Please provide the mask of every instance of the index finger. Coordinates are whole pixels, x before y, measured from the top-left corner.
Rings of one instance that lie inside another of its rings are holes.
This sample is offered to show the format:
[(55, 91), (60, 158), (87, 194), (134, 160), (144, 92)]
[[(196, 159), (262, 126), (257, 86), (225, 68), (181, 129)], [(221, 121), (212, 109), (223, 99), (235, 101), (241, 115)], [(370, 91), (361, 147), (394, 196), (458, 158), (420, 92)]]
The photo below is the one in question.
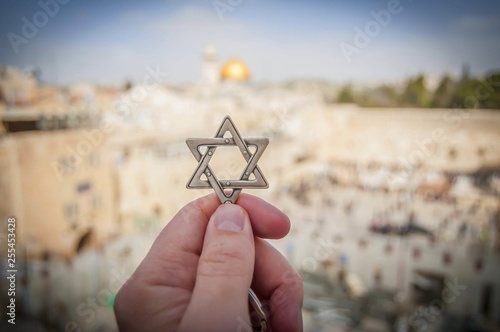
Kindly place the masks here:
[(302, 316), (303, 288), (302, 279), (285, 258), (270, 244), (264, 240), (260, 239), (255, 239), (255, 267), (252, 285), (252, 289), (256, 290), (267, 301), (265, 308), (270, 316), (272, 331), (302, 331)]

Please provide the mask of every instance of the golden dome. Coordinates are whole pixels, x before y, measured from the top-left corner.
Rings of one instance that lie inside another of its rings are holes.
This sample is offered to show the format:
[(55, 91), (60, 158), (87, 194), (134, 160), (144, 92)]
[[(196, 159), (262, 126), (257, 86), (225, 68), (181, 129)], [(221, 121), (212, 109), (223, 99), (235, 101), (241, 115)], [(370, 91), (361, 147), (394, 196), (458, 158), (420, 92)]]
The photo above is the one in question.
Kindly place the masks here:
[(233, 59), (224, 64), (221, 70), (221, 80), (237, 80), (244, 81), (249, 80), (250, 76), (250, 72), (246, 64), (239, 60)]

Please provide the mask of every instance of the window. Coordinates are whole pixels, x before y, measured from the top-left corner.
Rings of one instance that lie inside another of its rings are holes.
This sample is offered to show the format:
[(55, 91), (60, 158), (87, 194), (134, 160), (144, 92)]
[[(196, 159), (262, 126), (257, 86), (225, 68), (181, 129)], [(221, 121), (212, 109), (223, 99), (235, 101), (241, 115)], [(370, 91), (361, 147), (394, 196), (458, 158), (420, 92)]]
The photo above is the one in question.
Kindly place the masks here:
[(73, 219), (77, 217), (78, 213), (78, 205), (75, 203), (69, 203), (64, 206), (64, 216), (68, 219)]
[(77, 191), (78, 193), (82, 193), (90, 190), (91, 188), (91, 183), (89, 182), (84, 182), (77, 185)]

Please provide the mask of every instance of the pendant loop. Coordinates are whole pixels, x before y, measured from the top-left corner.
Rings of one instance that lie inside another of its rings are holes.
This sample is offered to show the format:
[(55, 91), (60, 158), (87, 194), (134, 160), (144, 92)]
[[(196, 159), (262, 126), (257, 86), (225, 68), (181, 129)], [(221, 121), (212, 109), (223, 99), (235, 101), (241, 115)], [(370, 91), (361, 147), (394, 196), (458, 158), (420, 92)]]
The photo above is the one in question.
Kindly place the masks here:
[(260, 301), (254, 292), (250, 287), (248, 291), (249, 295), (249, 298), (253, 308), (258, 315), (259, 317), (259, 321), (257, 326), (251, 319), (252, 326), (255, 331), (266, 332), (267, 332), (267, 318)]

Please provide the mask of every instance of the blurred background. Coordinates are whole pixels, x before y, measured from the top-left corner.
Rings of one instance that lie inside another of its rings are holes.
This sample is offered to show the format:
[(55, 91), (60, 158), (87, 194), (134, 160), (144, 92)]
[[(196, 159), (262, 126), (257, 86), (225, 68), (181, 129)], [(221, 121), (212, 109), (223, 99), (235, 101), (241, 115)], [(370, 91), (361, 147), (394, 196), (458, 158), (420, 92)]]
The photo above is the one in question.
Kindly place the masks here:
[[(131, 1), (7, 0), (0, 3), (0, 159), (1, 329), (24, 331), (117, 331), (112, 308), (116, 292), (145, 255), (157, 234), (183, 205), (212, 191), (186, 189), (186, 184), (197, 164), (184, 142), (189, 137), (213, 137), (225, 115), (230, 115), (243, 137), (268, 137), (271, 142), (258, 164), (270, 184), (270, 189), (247, 191), (276, 205), (290, 217), (293, 226), (287, 238), (272, 242), (302, 275), (305, 289), (304, 331), (500, 331), (500, 2), (496, 1), (343, 1), (249, 0)], [(210, 163), (219, 179), (237, 179), (246, 163), (236, 149), (219, 148)], [(15, 326), (9, 323), (9, 304), (15, 299)]]

